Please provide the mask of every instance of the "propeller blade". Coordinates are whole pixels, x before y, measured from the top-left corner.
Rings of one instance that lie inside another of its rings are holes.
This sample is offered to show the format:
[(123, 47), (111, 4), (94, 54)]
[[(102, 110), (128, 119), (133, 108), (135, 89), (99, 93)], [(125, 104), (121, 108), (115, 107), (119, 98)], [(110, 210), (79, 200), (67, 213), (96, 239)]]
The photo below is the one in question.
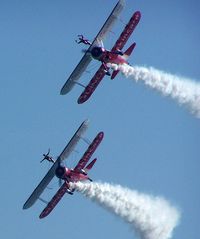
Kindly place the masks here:
[(82, 49), (82, 53), (86, 53), (89, 52), (87, 53), (91, 52), (86, 49)]
[(59, 179), (58, 183), (60, 188), (62, 185), (62, 179)]

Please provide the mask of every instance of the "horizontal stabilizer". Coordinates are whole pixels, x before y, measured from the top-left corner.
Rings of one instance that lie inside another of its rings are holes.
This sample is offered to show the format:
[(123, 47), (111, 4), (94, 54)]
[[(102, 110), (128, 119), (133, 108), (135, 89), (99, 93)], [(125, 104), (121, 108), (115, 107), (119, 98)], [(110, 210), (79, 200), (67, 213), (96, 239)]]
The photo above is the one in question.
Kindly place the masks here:
[(78, 104), (81, 104), (88, 100), (95, 90), (105, 75), (106, 74), (104, 65), (102, 64), (89, 83), (85, 88), (85, 89), (82, 93), (78, 99)]
[(124, 53), (123, 57), (126, 59), (130, 56), (136, 45), (136, 43), (133, 43)]
[(63, 183), (63, 184), (56, 193), (51, 200), (47, 205), (40, 215), (39, 218), (41, 219), (47, 216), (54, 208), (61, 199), (69, 189), (69, 184), (66, 182)]
[(114, 79), (119, 72), (119, 70), (114, 70), (111, 76), (111, 79)]
[(86, 167), (84, 170), (86, 173), (90, 170), (91, 170), (95, 163), (97, 159), (96, 157), (95, 159), (90, 162)]

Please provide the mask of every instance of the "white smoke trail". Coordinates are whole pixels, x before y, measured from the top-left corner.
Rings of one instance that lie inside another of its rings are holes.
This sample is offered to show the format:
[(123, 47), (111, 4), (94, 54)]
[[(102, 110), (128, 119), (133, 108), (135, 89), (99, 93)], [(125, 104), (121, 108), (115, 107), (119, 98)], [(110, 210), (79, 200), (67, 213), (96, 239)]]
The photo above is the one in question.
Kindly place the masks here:
[(180, 215), (176, 208), (172, 207), (165, 199), (159, 197), (155, 197), (144, 194), (139, 193), (136, 191), (131, 190), (127, 188), (124, 188), (118, 185), (111, 185), (107, 183), (83, 183), (80, 182), (72, 184), (72, 185), (76, 190), (80, 192), (84, 195), (110, 211), (116, 215), (120, 216), (122, 218), (132, 226), (141, 239), (166, 239), (171, 238), (173, 229), (177, 224), (179, 220)]
[(119, 69), (126, 77), (130, 77), (136, 81), (143, 81), (147, 85), (155, 89), (160, 92), (165, 96), (169, 96), (173, 99), (177, 100), (178, 104), (184, 105), (195, 115), (200, 119), (200, 84), (189, 79), (184, 78), (180, 77), (157, 70), (151, 67), (148, 68), (146, 67), (135, 66), (133, 67), (126, 64), (120, 65), (118, 66), (114, 64), (109, 64), (114, 70)]

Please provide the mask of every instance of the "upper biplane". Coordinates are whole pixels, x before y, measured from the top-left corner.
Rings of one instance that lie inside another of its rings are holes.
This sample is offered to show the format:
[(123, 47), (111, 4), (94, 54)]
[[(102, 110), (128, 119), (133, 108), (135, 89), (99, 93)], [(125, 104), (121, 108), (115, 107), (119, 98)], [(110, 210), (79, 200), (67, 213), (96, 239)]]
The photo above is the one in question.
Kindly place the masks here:
[[(42, 212), (39, 217), (42, 218), (46, 217), (54, 208), (64, 195), (66, 193), (73, 195), (74, 189), (70, 187), (70, 182), (75, 182), (87, 180), (93, 181), (88, 177), (88, 171), (92, 168), (95, 163), (97, 159), (93, 159), (89, 164), (87, 164), (93, 154), (101, 142), (104, 136), (104, 132), (99, 132), (87, 149), (76, 166), (72, 170), (63, 165), (63, 161), (67, 158), (74, 149), (79, 140), (81, 139), (88, 126), (88, 122), (86, 119), (80, 126), (67, 145), (55, 161), (50, 155), (49, 157), (50, 149), (47, 154), (43, 154), (44, 157), (42, 161), (45, 160), (49, 161), (53, 163), (53, 165), (39, 184), (28, 199), (23, 206), (23, 210), (29, 208), (35, 203), (37, 199), (44, 201), (40, 196), (53, 178), (55, 175), (59, 179), (60, 185), (59, 189), (50, 201)], [(62, 183), (63, 180), (63, 185)]]
[[(103, 45), (103, 41), (108, 33), (111, 29), (116, 21), (119, 15), (124, 7), (124, 0), (119, 0), (111, 13), (101, 29), (95, 38), (92, 43), (86, 39), (85, 39), (83, 35), (78, 35), (80, 41), (75, 41), (78, 43), (82, 43), (86, 45), (90, 45), (88, 49), (86, 50), (84, 55), (81, 60), (72, 73), (62, 88), (60, 92), (61, 95), (67, 94), (73, 87), (76, 84), (83, 86), (85, 88), (80, 96), (77, 101), (79, 104), (83, 103), (88, 100), (94, 91), (105, 75), (109, 75), (113, 80), (119, 72), (119, 70), (113, 70), (112, 74), (109, 72), (110, 68), (108, 63), (113, 63), (118, 65), (123, 64), (128, 64), (127, 59), (131, 54), (137, 43), (133, 43), (128, 49), (123, 52), (122, 49), (131, 35), (135, 28), (139, 22), (142, 14), (138, 11), (134, 13), (111, 50), (105, 49)], [(89, 83), (86, 87), (79, 83), (78, 82), (79, 79), (88, 66), (92, 59), (100, 61), (101, 65)]]

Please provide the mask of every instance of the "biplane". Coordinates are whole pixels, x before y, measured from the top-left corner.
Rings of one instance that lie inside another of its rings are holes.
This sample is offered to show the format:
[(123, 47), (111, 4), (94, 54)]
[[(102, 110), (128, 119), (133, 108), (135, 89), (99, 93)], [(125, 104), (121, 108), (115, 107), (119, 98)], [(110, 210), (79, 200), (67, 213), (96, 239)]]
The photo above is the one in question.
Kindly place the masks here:
[[(114, 45), (111, 50), (104, 49), (103, 41), (108, 33), (111, 29), (119, 16), (124, 7), (124, 0), (119, 0), (111, 13), (101, 29), (97, 35), (92, 42), (88, 41), (83, 35), (78, 35), (80, 41), (75, 41), (79, 44), (82, 43), (89, 46), (84, 55), (78, 64), (75, 68), (62, 88), (60, 92), (61, 95), (64, 95), (71, 91), (75, 84), (82, 86), (85, 88), (79, 97), (77, 103), (81, 104), (88, 100), (99, 84), (105, 75), (111, 76), (111, 80), (115, 78), (119, 71), (120, 70), (113, 70), (112, 75), (110, 72), (110, 67), (108, 63), (120, 65), (121, 64), (128, 64), (127, 60), (136, 46), (135, 42), (126, 50), (123, 53), (122, 49), (125, 45), (128, 40), (139, 22), (141, 17), (140, 11), (136, 11), (132, 16)], [(80, 83), (78, 81), (83, 73), (87, 68), (92, 59), (100, 61), (101, 65), (87, 86)]]
[(95, 163), (97, 159), (93, 159), (89, 164), (88, 162), (95, 151), (101, 142), (104, 136), (104, 132), (99, 132), (90, 144), (78, 163), (72, 170), (63, 165), (63, 161), (70, 155), (81, 138), (84, 139), (82, 136), (88, 127), (88, 119), (82, 123), (69, 142), (62, 152), (55, 161), (50, 155), (49, 157), (50, 149), (47, 154), (43, 154), (44, 157), (42, 161), (46, 160), (54, 164), (52, 166), (49, 170), (45, 176), (30, 196), (23, 206), (23, 209), (28, 209), (39, 199), (44, 202), (45, 202), (40, 196), (47, 187), (52, 179), (56, 176), (59, 180), (60, 187), (53, 197), (41, 213), (39, 218), (43, 218), (47, 216), (52, 211), (63, 196), (67, 193), (73, 195), (74, 189), (70, 187), (70, 182), (75, 182), (88, 180), (93, 181), (88, 175), (89, 170), (91, 170)]

